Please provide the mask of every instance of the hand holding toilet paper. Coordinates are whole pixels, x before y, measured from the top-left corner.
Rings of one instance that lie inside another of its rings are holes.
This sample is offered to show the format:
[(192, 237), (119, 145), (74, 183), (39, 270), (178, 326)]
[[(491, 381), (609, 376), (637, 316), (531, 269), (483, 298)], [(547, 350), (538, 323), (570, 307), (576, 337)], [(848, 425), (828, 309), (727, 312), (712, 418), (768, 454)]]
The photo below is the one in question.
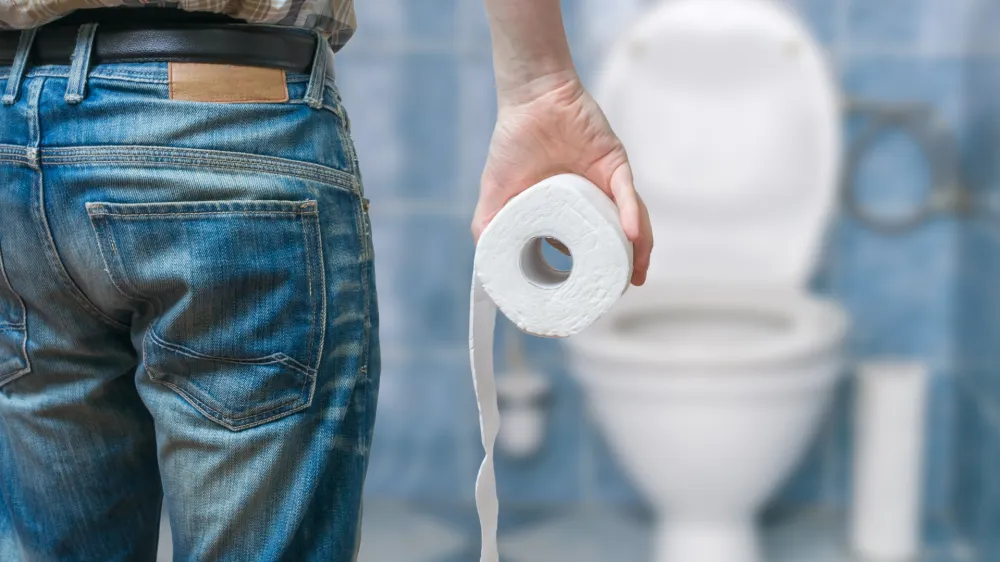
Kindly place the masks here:
[[(481, 562), (498, 562), (497, 537), (498, 506), (493, 457), (500, 421), (493, 370), (493, 338), (497, 308), (525, 333), (546, 337), (566, 337), (581, 332), (608, 311), (628, 287), (632, 275), (633, 249), (620, 224), (618, 209), (609, 197), (591, 182), (577, 175), (559, 175), (541, 182), (510, 200), (482, 233), (476, 249), (470, 312), (470, 351), (474, 384), (479, 408), (481, 433), (485, 456), (476, 484), (476, 500), (482, 532)], [(570, 272), (557, 271), (540, 254), (544, 238), (554, 238), (569, 249), (574, 261)]]

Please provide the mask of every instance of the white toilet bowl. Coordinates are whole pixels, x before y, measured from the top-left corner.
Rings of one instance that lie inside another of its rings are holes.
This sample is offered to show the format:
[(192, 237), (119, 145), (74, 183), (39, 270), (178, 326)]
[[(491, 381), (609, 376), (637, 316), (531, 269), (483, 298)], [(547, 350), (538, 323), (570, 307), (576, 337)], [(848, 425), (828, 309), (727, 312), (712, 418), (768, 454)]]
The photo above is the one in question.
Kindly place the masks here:
[(728, 288), (704, 289), (654, 286), (629, 291), (620, 306), (585, 333), (569, 340), (574, 372), (579, 375), (595, 416), (618, 460), (658, 511), (661, 521), (657, 539), (657, 562), (747, 562), (760, 560), (754, 527), (754, 516), (794, 467), (817, 428), (842, 367), (841, 347), (847, 324), (843, 311), (832, 303), (795, 293)]
[(809, 296), (806, 291), (836, 207), (840, 155), (840, 113), (834, 80), (815, 41), (784, 4), (770, 0), (662, 0), (646, 12), (611, 50), (596, 92), (612, 124), (628, 148), (636, 180), (651, 215), (656, 241), (647, 286), (630, 289), (616, 309), (586, 332), (568, 341), (568, 354), (588, 398), (596, 421), (625, 469), (661, 516), (656, 562), (757, 562), (761, 559), (753, 524), (754, 516), (794, 468), (815, 433), (841, 370), (847, 317), (837, 304)]

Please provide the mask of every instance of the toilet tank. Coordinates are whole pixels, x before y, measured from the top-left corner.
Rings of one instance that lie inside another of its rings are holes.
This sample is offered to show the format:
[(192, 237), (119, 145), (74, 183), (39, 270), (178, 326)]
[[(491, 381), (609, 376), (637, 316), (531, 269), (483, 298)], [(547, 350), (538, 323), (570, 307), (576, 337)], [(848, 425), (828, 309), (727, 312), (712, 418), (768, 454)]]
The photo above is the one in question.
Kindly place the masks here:
[(841, 153), (841, 119), (836, 84), (820, 47), (790, 9), (772, 0), (663, 0), (652, 7), (613, 45), (594, 92), (629, 153), (637, 186), (650, 211), (656, 240), (649, 277), (652, 283), (768, 285), (804, 288), (816, 267), (825, 233), (835, 214)]

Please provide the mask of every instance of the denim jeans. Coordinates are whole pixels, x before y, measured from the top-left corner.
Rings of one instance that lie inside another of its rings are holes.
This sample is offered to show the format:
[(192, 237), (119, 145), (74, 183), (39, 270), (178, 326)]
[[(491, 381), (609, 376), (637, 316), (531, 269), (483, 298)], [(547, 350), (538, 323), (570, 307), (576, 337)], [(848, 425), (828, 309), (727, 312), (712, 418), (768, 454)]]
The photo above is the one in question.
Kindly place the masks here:
[(82, 32), (72, 66), (24, 66), (31, 41), (28, 32), (16, 63), (0, 72), (0, 292), (0, 561), (149, 561), (155, 558), (162, 501), (169, 516), (176, 560), (346, 562), (356, 558), (360, 532), (361, 498), (374, 420), (380, 366), (370, 224), (347, 118), (331, 74), (332, 53), (320, 46), (311, 74), (287, 74), (288, 101), (246, 103), (171, 100), (166, 62), (87, 65), (93, 36)]

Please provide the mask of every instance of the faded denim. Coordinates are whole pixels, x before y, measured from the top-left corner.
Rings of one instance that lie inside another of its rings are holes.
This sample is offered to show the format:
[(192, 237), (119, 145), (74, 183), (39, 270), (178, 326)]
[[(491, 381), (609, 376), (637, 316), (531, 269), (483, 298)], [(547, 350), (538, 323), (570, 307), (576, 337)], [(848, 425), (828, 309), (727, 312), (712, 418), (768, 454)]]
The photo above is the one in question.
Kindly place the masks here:
[(360, 535), (361, 497), (375, 415), (380, 367), (370, 222), (346, 115), (322, 51), (311, 75), (287, 75), (290, 101), (279, 103), (213, 103), (169, 100), (166, 63), (85, 65), (92, 30), (82, 30), (75, 66), (0, 67), (0, 88), (7, 102), (0, 106), (0, 561), (151, 561), (155, 556), (162, 500), (170, 517), (176, 561), (354, 561)]

